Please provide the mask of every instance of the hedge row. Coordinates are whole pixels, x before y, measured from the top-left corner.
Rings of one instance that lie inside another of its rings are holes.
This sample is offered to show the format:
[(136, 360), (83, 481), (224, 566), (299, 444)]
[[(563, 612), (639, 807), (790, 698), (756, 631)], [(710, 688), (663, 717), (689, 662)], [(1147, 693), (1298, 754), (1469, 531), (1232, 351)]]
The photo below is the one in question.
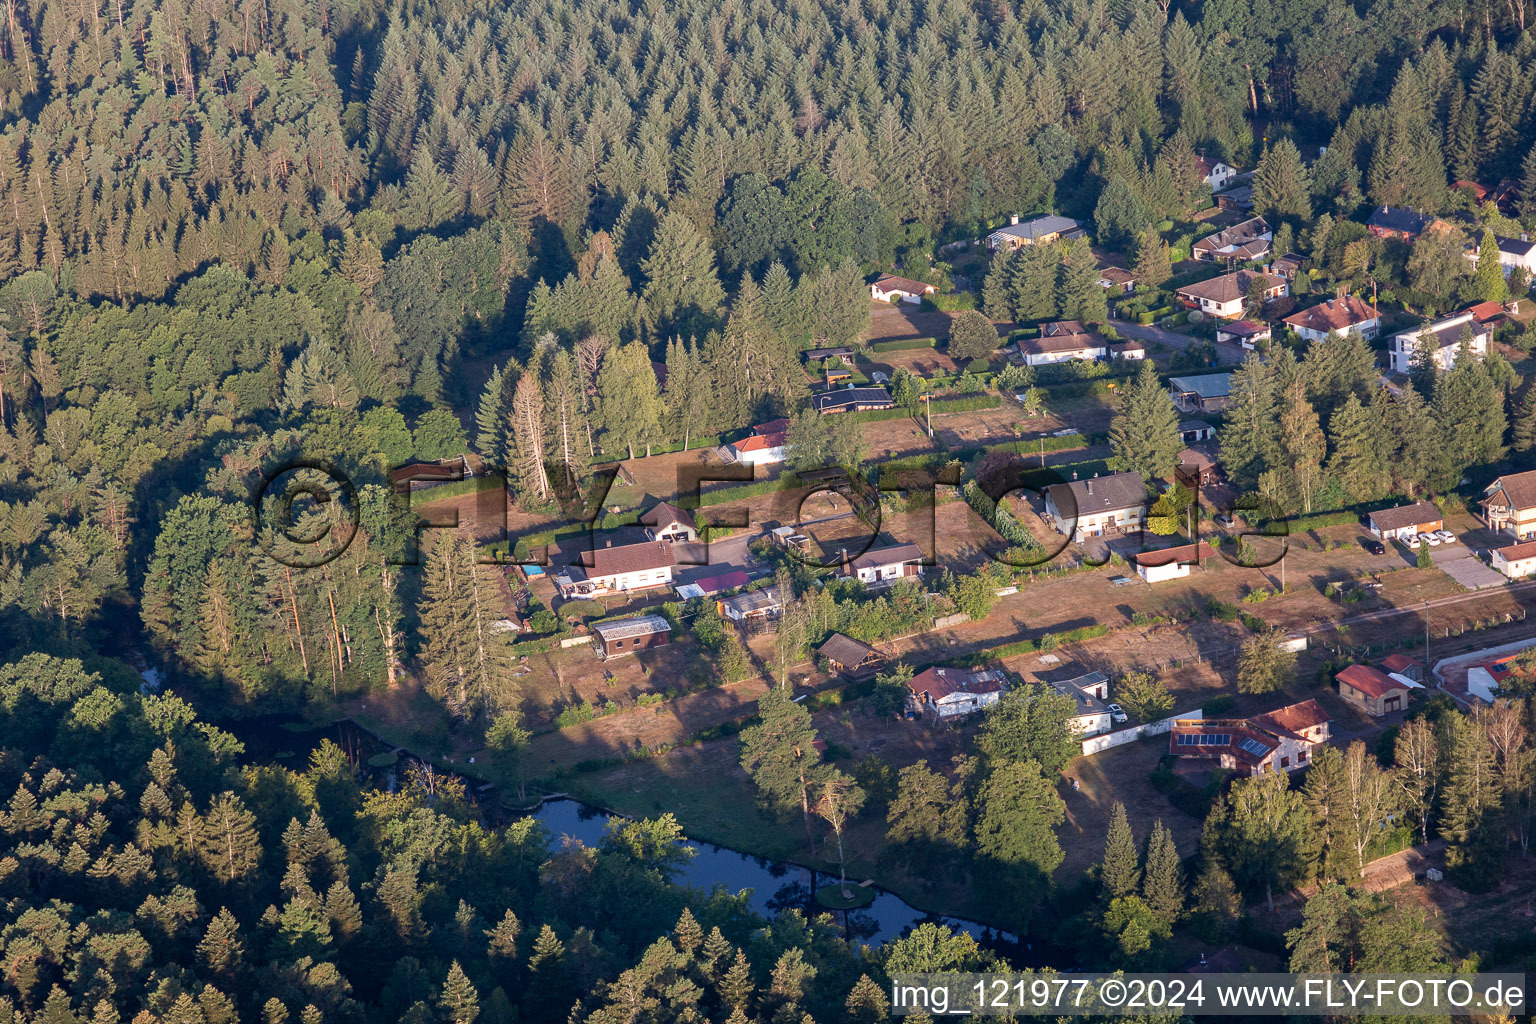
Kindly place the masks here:
[(867, 346), (867, 350), (873, 352), (889, 352), (928, 349), (935, 349), (939, 346), (936, 338), (915, 338), (876, 342)]
[(991, 661), (1020, 655), (1052, 650), (1064, 645), (1107, 635), (1111, 628), (1104, 624), (1095, 624), (1057, 633), (1047, 633), (1036, 639), (1020, 641), (964, 656), (957, 661), (964, 667), (972, 667)]

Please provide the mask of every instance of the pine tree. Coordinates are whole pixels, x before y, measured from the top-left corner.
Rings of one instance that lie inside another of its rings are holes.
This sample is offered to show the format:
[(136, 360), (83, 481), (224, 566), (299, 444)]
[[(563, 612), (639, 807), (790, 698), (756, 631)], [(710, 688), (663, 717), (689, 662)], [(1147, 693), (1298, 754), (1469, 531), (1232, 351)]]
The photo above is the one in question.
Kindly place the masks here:
[(1508, 284), (1504, 276), (1498, 243), (1492, 231), (1484, 230), (1472, 279), (1468, 286), (1471, 296), (1478, 302), (1506, 302), (1509, 297)]
[(1106, 902), (1115, 898), (1133, 894), (1140, 883), (1140, 872), (1135, 841), (1127, 817), (1124, 805), (1117, 801), (1113, 807), (1106, 838), (1104, 857), (1099, 869), (1101, 896)]
[(1287, 139), (1282, 139), (1263, 153), (1254, 172), (1253, 191), (1256, 212), (1267, 217), (1289, 219), (1305, 222), (1311, 220), (1310, 192), (1311, 188), (1310, 176), (1294, 143)]
[(716, 274), (713, 247), (695, 225), (679, 212), (668, 212), (662, 219), (654, 241), (640, 267), (647, 281), (643, 297), (657, 333), (663, 335), (702, 336), (718, 325), (726, 296)]
[(1137, 286), (1146, 289), (1160, 288), (1172, 275), (1171, 253), (1168, 244), (1152, 226), (1148, 225), (1142, 231), (1137, 242), (1133, 272)]
[(661, 439), (664, 409), (655, 375), (645, 346), (637, 341), (608, 351), (598, 375), (599, 419), (603, 426), (605, 446), (611, 451), (622, 447), (632, 459), (637, 447), (644, 447), (649, 455), (649, 448)]
[(490, 460), (499, 459), (504, 451), (504, 430), (506, 422), (506, 412), (505, 377), (501, 368), (498, 364), (493, 369), (481, 393), (476, 412), (476, 451), (483, 457)]
[(1278, 423), (1279, 415), (1274, 367), (1255, 356), (1250, 354), (1232, 376), (1225, 425), (1219, 436), (1221, 462), (1229, 478), (1243, 488), (1253, 488), (1262, 473), (1278, 466), (1280, 452)]
[(1497, 883), (1503, 872), (1504, 823), (1502, 813), (1502, 796), (1497, 781), (1494, 755), (1482, 722), (1459, 713), (1446, 716), (1445, 756), (1447, 764), (1446, 779), (1438, 830), (1446, 840), (1445, 862), (1458, 885), (1471, 892), (1485, 891)]
[(983, 310), (988, 318), (994, 321), (1012, 321), (1015, 315), (1012, 301), (1017, 261), (1015, 255), (1016, 251), (1004, 247), (994, 252), (982, 290)]
[(890, 1003), (883, 989), (866, 974), (862, 974), (845, 999), (846, 1020), (851, 1024), (877, 1024), (888, 1019)]
[(444, 1024), (473, 1024), (479, 1015), (479, 1000), (477, 991), (457, 960), (453, 960), (437, 1004)]
[(1519, 403), (1517, 412), (1511, 427), (1511, 448), (1516, 451), (1524, 452), (1536, 448), (1536, 387), (1530, 387)]
[(1059, 245), (1061, 253), (1056, 285), (1056, 297), (1059, 316), (1064, 319), (1075, 319), (1087, 324), (1102, 324), (1108, 319), (1106, 295), (1098, 283), (1097, 262), (1086, 239), (1076, 239)]
[(462, 209), (463, 200), (455, 194), (452, 179), (441, 170), (427, 149), (423, 147), (417, 150), (406, 178), (401, 204), (401, 223), (408, 229), (427, 230), (437, 227), (456, 215)]
[(1329, 472), (1357, 503), (1372, 500), (1384, 494), (1389, 478), (1380, 458), (1384, 445), (1374, 429), (1374, 420), (1355, 394), (1351, 394), (1330, 420), (1333, 453), (1329, 463)]
[(244, 879), (259, 867), (261, 856), (261, 847), (255, 826), (256, 818), (233, 792), (227, 792), (214, 799), (203, 822), (199, 857), (209, 871), (227, 885)]
[(219, 913), (211, 919), (197, 948), (198, 960), (209, 971), (220, 978), (229, 979), (234, 977), (242, 965), (244, 954), (244, 945), (239, 933), (239, 924), (227, 908), (221, 908)]
[(1183, 867), (1171, 831), (1158, 819), (1146, 842), (1145, 865), (1142, 883), (1142, 895), (1147, 905), (1160, 920), (1170, 925), (1180, 917), (1184, 909), (1185, 893)]
[(1111, 424), (1108, 438), (1115, 454), (1115, 469), (1139, 472), (1143, 479), (1171, 478), (1183, 443), (1178, 428), (1178, 413), (1167, 390), (1158, 378), (1156, 367), (1149, 361), (1143, 361), (1136, 381), (1123, 391), (1119, 401), (1119, 409)]
[[(1026, 246), (1016, 250), (1010, 261), (1014, 266), (1011, 303), (1016, 318), (1021, 321), (1042, 320), (1065, 315), (1058, 297), (1057, 280), (1061, 265), (1061, 258), (1056, 246)], [(1097, 288), (1097, 275), (1093, 286)]]
[(1303, 383), (1298, 379), (1286, 389), (1281, 405), (1279, 431), (1281, 464), (1286, 467), (1286, 478), (1304, 513), (1311, 513), (1313, 499), (1321, 486), (1326, 443), (1316, 412), (1306, 397)]
[(1122, 177), (1115, 175), (1109, 181), (1101, 193), (1094, 212), (1096, 239), (1099, 244), (1113, 248), (1126, 248), (1135, 237), (1136, 233), (1148, 222), (1149, 214), (1141, 199)]
[(513, 492), (522, 500), (538, 504), (547, 503), (552, 495), (546, 461), (548, 438), (544, 417), (544, 401), (537, 373), (531, 369), (520, 375), (513, 390), (510, 410), (507, 417), (508, 427), (505, 435), (506, 462), (512, 481)]

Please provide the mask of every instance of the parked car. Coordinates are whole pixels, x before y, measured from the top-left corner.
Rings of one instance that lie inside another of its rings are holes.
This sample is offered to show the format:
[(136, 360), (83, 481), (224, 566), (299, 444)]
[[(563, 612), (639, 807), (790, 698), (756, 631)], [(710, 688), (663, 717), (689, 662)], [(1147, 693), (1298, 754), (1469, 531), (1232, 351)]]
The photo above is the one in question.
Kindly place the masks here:
[(1114, 703), (1110, 703), (1105, 706), (1111, 716), (1114, 723), (1124, 723), (1128, 721), (1127, 716), (1119, 704)]
[(1379, 556), (1386, 554), (1386, 549), (1384, 544), (1377, 540), (1370, 538), (1361, 538), (1361, 546), (1372, 555)]
[(1223, 514), (1219, 514), (1214, 517), (1214, 522), (1219, 526), (1225, 529), (1232, 529), (1236, 523), (1234, 516)]
[(1436, 535), (1429, 533), (1422, 532), (1417, 535), (1417, 541), (1431, 547), (1437, 546), (1441, 543), (1441, 539)]
[(1452, 544), (1457, 542), (1457, 537), (1449, 530), (1442, 529), (1433, 532), (1443, 543)]

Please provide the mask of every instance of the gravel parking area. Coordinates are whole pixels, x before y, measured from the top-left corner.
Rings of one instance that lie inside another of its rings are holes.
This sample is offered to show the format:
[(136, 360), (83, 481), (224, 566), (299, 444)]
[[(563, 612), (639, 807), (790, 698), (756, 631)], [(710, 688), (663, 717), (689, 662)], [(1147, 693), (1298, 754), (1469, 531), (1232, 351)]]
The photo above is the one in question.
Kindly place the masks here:
[(1507, 583), (1506, 578), (1476, 558), (1464, 547), (1457, 545), (1453, 549), (1434, 552), (1436, 566), (1461, 585), (1470, 590), (1478, 590), (1498, 587)]

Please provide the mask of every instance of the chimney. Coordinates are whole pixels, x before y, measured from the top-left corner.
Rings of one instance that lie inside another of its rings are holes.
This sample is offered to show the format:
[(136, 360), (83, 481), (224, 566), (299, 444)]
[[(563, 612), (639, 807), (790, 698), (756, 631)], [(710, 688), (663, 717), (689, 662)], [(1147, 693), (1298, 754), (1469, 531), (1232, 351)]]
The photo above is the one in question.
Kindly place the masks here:
[(1092, 485), (1092, 480), (1090, 479), (1087, 483), (1087, 494), (1091, 496), (1093, 492)]
[(605, 547), (612, 548), (612, 540), (610, 539), (605, 542)]
[(1019, 225), (1019, 215), (1010, 215), (1010, 225)]
[(1073, 473), (1073, 479), (1075, 482), (1078, 478), (1078, 472), (1074, 470)]

